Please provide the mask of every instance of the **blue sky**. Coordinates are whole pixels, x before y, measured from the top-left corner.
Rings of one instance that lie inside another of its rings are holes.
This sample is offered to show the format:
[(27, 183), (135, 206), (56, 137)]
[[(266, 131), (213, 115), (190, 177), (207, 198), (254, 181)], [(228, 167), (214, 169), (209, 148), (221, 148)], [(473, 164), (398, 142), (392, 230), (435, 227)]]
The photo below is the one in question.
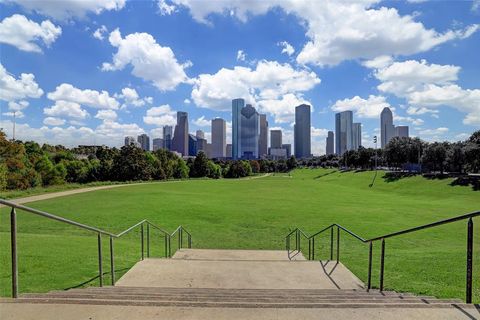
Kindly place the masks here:
[(460, 140), (480, 127), (480, 1), (363, 1), (359, 2), (270, 0), (264, 1), (198, 1), (188, 0), (130, 1), (122, 0), (92, 1), (88, 0), (50, 1), (6, 0), (0, 2), (0, 103), (1, 111), (0, 126), (11, 136), (13, 111), (17, 116), (17, 138), (72, 146), (79, 144), (103, 144), (121, 146), (124, 135), (135, 135), (146, 132), (153, 137), (161, 137), (161, 126), (175, 123), (175, 111), (189, 112), (190, 131), (204, 130), (209, 140), (210, 119), (219, 116), (231, 122), (230, 99), (242, 96), (263, 113), (267, 113), (270, 128), (283, 128), (285, 142), (293, 141), (292, 124), (295, 106), (304, 102), (312, 105), (312, 149), (315, 154), (324, 154), (326, 131), (334, 129), (334, 113), (352, 109), (355, 122), (363, 123), (363, 144), (370, 147), (373, 135), (378, 133), (380, 111), (387, 105), (394, 110), (396, 125), (409, 125), (411, 134), (426, 140)]

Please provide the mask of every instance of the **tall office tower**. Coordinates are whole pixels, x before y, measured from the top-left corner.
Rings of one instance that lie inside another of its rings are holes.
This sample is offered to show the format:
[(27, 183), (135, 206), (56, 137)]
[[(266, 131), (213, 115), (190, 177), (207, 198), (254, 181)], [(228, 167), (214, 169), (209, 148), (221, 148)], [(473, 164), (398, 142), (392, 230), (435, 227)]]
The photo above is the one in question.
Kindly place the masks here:
[(150, 139), (148, 135), (146, 134), (142, 134), (137, 137), (138, 144), (139, 142), (141, 147), (141, 148), (146, 151), (150, 151)]
[(130, 144), (136, 145), (136, 141), (134, 137), (132, 136), (126, 136), (124, 140), (124, 145), (127, 146), (132, 145)]
[(152, 140), (153, 144), (153, 151), (154, 151), (164, 148), (164, 142), (162, 138), (156, 138)]
[(196, 133), (196, 138), (205, 139), (205, 135), (203, 131), (201, 130), (197, 130)]
[(211, 121), (211, 134), (212, 154), (212, 158), (226, 158), (226, 121), (220, 118), (216, 118)]
[(228, 158), (232, 158), (232, 144), (227, 144), (226, 147), (226, 157)]
[(197, 137), (196, 136), (197, 142), (197, 155), (198, 153), (198, 152), (203, 151), (206, 155), (207, 153), (207, 141), (208, 140)]
[(241, 111), (243, 107), (244, 109), (245, 104), (245, 100), (240, 98), (232, 100), (232, 159), (239, 159), (240, 157), (241, 135), (240, 136), (241, 116)]
[(286, 150), (286, 154), (288, 158), (290, 158), (292, 154), (291, 151), (291, 144), (282, 144), (282, 148)]
[(326, 140), (326, 155), (329, 155), (334, 154), (334, 135), (333, 131), (328, 131), (328, 134)]
[(381, 115), (381, 121), (380, 125), (381, 131), (381, 148), (385, 148), (385, 147), (394, 135), (395, 133), (395, 129), (393, 123), (393, 116), (391, 111), (390, 108), (386, 107), (382, 110)]
[(260, 127), (259, 114), (252, 105), (248, 104), (243, 108), (241, 109), (240, 126), (240, 145), (238, 157), (244, 159), (259, 159), (259, 145)]
[(164, 145), (164, 149), (171, 151), (172, 150), (172, 146), (173, 130), (172, 126), (164, 126), (163, 129), (163, 135)]
[(189, 156), (189, 145), (188, 122), (188, 113), (179, 111), (177, 114), (177, 124), (176, 124), (173, 138), (172, 143), (172, 150), (180, 153), (184, 156)]
[(267, 119), (265, 114), (260, 114), (259, 117), (260, 124), (259, 141), (259, 148), (258, 155), (259, 157), (263, 157), (267, 155), (268, 153), (268, 124)]
[(398, 137), (409, 137), (409, 127), (407, 126), (396, 126), (395, 129), (395, 136)]
[(191, 134), (189, 134), (188, 137), (188, 156), (196, 156), (197, 154), (197, 139), (195, 135)]
[(344, 154), (348, 150), (352, 150), (353, 134), (353, 129), (352, 131), (353, 123), (353, 115), (352, 111), (343, 111), (335, 115), (336, 119), (335, 130), (335, 142), (336, 140), (335, 146), (336, 154), (340, 156)]
[(353, 151), (354, 150), (358, 150), (361, 145), (362, 145), (361, 132), (361, 123), (353, 123), (352, 132), (353, 139), (352, 144)]
[(310, 112), (311, 106), (304, 104), (295, 107), (295, 115), (294, 136), (294, 140), (295, 158), (305, 158), (311, 156), (311, 117)]
[(270, 148), (275, 149), (282, 148), (282, 131), (280, 130), (270, 130)]

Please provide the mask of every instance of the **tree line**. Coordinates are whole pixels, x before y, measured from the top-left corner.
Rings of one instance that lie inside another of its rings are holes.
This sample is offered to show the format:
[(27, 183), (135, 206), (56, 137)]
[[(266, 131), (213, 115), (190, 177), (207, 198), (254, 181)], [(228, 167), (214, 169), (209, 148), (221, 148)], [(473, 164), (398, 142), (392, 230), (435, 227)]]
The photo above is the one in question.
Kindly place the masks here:
[(125, 146), (120, 149), (100, 146), (69, 148), (59, 145), (54, 146), (47, 144), (40, 145), (31, 141), (24, 142), (7, 140), (5, 134), (0, 130), (0, 190), (26, 189), (41, 186), (47, 186), (68, 183), (85, 183), (103, 181), (117, 181), (121, 182), (197, 178), (240, 178), (259, 173), (276, 172), (286, 172), (296, 167), (296, 161), (294, 157), (287, 160), (272, 161), (266, 160), (237, 161), (215, 160), (208, 159), (204, 153), (200, 152), (195, 159), (191, 158), (186, 161), (172, 152), (162, 149), (152, 152), (143, 150), (133, 145)]
[(402, 137), (396, 137), (391, 139), (384, 149), (365, 148), (361, 146), (357, 151), (351, 150), (346, 152), (340, 157), (333, 155), (317, 157), (301, 160), (298, 165), (310, 167), (341, 167), (353, 169), (374, 169), (376, 165), (380, 167), (396, 170), (402, 170), (428, 173), (432, 173), (438, 172), (442, 174), (445, 172), (462, 174), (467, 173), (480, 173), (480, 130), (475, 132), (466, 141), (450, 142), (435, 142), (429, 143), (418, 138)]

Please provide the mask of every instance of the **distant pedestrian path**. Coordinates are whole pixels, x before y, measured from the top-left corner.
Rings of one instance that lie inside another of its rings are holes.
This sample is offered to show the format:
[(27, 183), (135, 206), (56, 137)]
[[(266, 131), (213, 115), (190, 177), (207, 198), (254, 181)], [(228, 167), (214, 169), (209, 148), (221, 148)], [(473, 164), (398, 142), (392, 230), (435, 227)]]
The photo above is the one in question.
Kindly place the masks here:
[[(64, 191), (48, 193), (31, 196), (13, 199), (9, 200), (17, 204), (23, 204), (31, 202), (40, 201), (60, 197), (72, 195), (82, 193), (95, 191), (100, 190), (123, 187), (130, 186), (146, 184), (159, 183), (171, 183), (182, 182), (182, 180), (173, 180), (171, 181), (162, 181), (146, 183), (115, 184), (100, 186), (82, 188)], [(267, 172), (267, 174), (249, 177), (243, 178), (244, 179), (255, 179), (268, 177), (272, 174)], [(241, 179), (231, 179), (234, 180), (243, 180)], [(4, 206), (0, 205), (0, 208)]]

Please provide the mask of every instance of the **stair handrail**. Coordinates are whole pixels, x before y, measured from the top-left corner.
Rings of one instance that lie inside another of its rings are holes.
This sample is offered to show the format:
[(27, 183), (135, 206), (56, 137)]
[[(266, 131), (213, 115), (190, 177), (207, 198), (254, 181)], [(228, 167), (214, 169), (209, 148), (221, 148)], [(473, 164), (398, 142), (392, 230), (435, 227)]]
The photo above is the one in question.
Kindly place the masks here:
[(178, 249), (182, 249), (183, 247), (183, 233), (185, 232), (187, 235), (187, 248), (191, 248), (192, 246), (192, 237), (190, 233), (181, 225), (171, 234), (172, 239), (178, 232)]
[[(147, 239), (147, 257), (150, 257), (150, 226), (159, 231), (164, 235), (165, 247), (165, 257), (171, 257), (171, 239), (173, 235), (146, 219), (144, 219), (117, 234), (103, 230), (99, 228), (95, 227), (62, 217), (40, 210), (12, 202), (4, 199), (0, 199), (0, 204), (11, 208), (10, 214), (11, 226), (11, 244), (12, 276), (12, 297), (17, 299), (19, 290), (18, 281), (18, 265), (17, 242), (17, 226), (16, 211), (17, 209), (53, 220), (71, 225), (97, 234), (98, 242), (99, 280), (100, 286), (103, 286), (103, 269), (102, 240), (102, 236), (108, 236), (110, 241), (110, 263), (111, 285), (115, 286), (115, 272), (113, 239), (120, 238), (138, 227), (141, 229), (141, 260), (144, 260), (145, 247), (144, 240), (144, 225), (146, 225)], [(191, 234), (180, 225), (175, 232), (178, 230), (187, 232), (188, 238), (189, 249), (192, 243), (191, 238)]]
[(288, 255), (290, 258), (290, 238), (294, 233), (297, 245), (296, 250), (301, 252), (300, 241), (300, 233), (308, 239), (308, 260), (315, 260), (315, 238), (326, 231), (330, 229), (330, 260), (333, 260), (334, 237), (332, 229), (337, 228), (337, 246), (336, 261), (339, 262), (340, 250), (340, 230), (342, 230), (363, 243), (369, 243), (369, 261), (367, 281), (367, 292), (371, 289), (372, 266), (373, 246), (373, 242), (381, 241), (380, 277), (380, 283), (379, 288), (382, 292), (384, 288), (384, 281), (385, 239), (394, 237), (455, 222), (468, 219), (467, 226), (467, 246), (466, 253), (467, 257), (466, 270), (466, 303), (472, 303), (472, 294), (473, 254), (473, 218), (480, 215), (480, 211), (472, 212), (422, 225), (393, 232), (367, 239), (360, 236), (348, 229), (336, 223), (332, 224), (309, 236), (297, 227), (285, 237)]

